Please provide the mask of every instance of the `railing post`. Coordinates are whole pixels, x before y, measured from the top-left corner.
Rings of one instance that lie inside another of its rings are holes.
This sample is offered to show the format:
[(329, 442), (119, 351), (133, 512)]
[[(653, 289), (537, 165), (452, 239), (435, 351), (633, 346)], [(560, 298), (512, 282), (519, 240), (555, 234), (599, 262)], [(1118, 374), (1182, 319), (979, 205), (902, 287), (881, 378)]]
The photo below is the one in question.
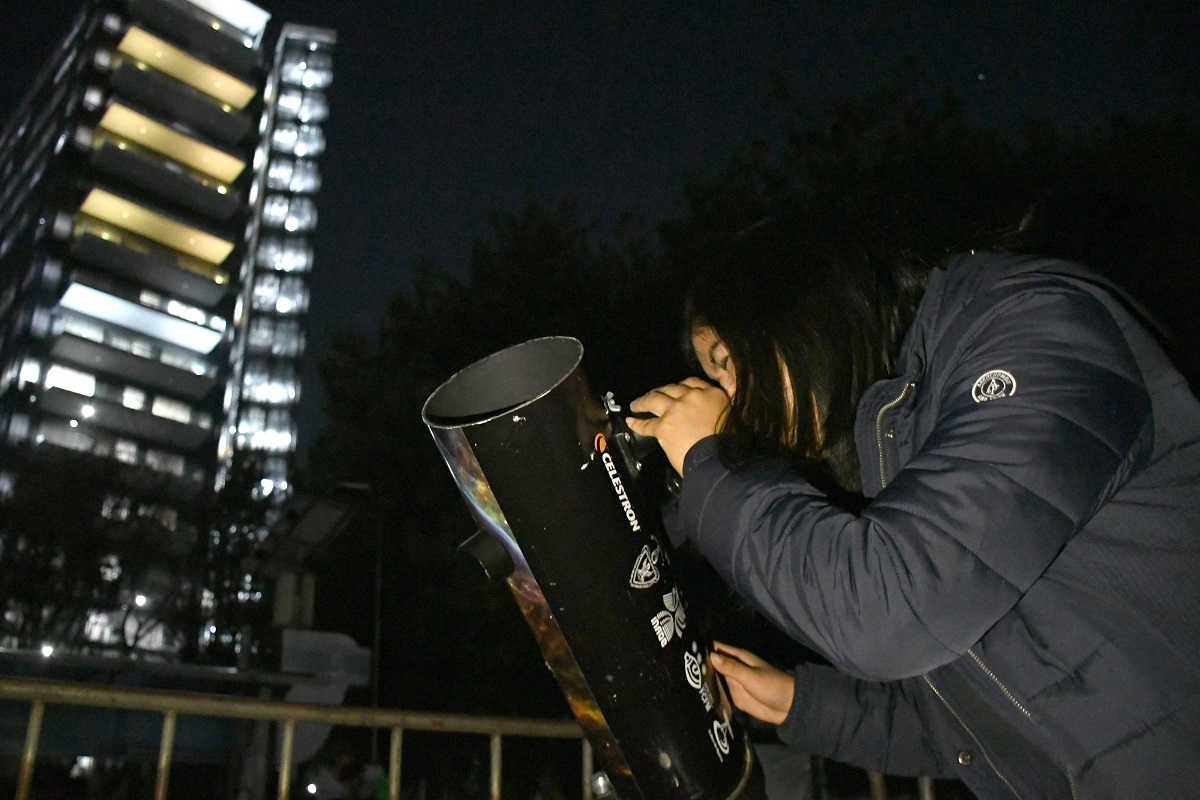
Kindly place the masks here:
[(403, 733), (402, 727), (397, 726), (392, 729), (391, 735), (389, 759), (389, 800), (399, 800), (400, 796), (401, 774), (402, 761), (401, 756)]
[(501, 765), (502, 761), (501, 738), (501, 734), (493, 734), (491, 737), (491, 760), (490, 783), (490, 796), (491, 800), (500, 800), (501, 794)]
[(34, 700), (31, 705), (16, 797), (19, 800), (28, 800), (34, 769), (42, 722), (44, 714), (45, 704), (43, 700)]
[(287, 800), (289, 796), (290, 775), (292, 763), (294, 735), (296, 720), (293, 718), (289, 718), (284, 721), (284, 726), (279, 765), (278, 792), (278, 800)]
[(166, 800), (167, 796), (174, 738), (176, 728), (177, 714), (175, 710), (168, 710), (164, 715), (160, 744), (160, 749), (154, 796), (155, 800)]
[(887, 796), (885, 778), (882, 773), (874, 772), (869, 772), (868, 775), (871, 800), (886, 800)]
[(584, 737), (582, 741), (582, 800), (592, 800), (592, 795), (591, 778), (594, 771), (593, 754), (588, 738)]
[(918, 779), (918, 784), (919, 800), (935, 800), (933, 777), (923, 776)]

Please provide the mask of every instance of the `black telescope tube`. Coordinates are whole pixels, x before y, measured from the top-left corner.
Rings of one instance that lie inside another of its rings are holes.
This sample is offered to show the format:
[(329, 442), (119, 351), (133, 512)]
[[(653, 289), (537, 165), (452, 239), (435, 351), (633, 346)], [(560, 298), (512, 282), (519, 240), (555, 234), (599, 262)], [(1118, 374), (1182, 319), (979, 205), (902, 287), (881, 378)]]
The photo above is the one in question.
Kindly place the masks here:
[(589, 386), (581, 366), (584, 347), (572, 337), (547, 337), (502, 350), (463, 369), (430, 395), (422, 415), (484, 535), (495, 536), (510, 553), (514, 569), (505, 580), (620, 800), (756, 800), (761, 797), (761, 777), (746, 735), (735, 718), (721, 677), (708, 664), (707, 646), (688, 623), (686, 598), (671, 567), (669, 549), (658, 510), (647, 507), (621, 449), (615, 445), (611, 418)]

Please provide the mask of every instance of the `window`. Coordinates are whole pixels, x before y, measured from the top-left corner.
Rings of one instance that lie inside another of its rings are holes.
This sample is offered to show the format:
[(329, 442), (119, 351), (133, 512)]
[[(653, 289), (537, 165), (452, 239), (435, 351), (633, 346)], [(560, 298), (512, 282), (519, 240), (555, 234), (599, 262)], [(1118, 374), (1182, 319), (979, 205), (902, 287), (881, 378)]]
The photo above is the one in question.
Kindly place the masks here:
[(273, 310), (279, 296), (280, 276), (269, 274), (258, 274), (255, 279), (252, 298), (252, 305), (254, 309), (260, 311)]
[(327, 119), (329, 110), (328, 102), (324, 93), (315, 91), (305, 92), (299, 109), (298, 118), (301, 122), (311, 122), (318, 123)]
[(286, 364), (269, 367), (266, 362), (259, 360), (251, 360), (247, 365), (243, 378), (243, 395), (249, 401), (273, 405), (293, 403), (299, 398), (299, 384), (294, 367)]
[(272, 355), (283, 357), (297, 357), (303, 352), (304, 344), (304, 338), (299, 321), (295, 320), (279, 320), (275, 326), (275, 338), (271, 349)]
[(267, 185), (269, 189), (288, 191), (295, 193), (314, 193), (320, 188), (320, 176), (315, 162), (307, 159), (296, 159), (286, 156), (277, 156), (271, 160), (268, 171)]
[(326, 143), (323, 131), (319, 126), (302, 124), (298, 129), (296, 142), (293, 151), (296, 156), (305, 157), (315, 157), (323, 153)]
[(62, 327), (64, 332), (81, 338), (100, 343), (104, 342), (105, 334), (103, 326), (96, 322), (71, 314), (66, 314), (61, 317)]
[(308, 50), (295, 50), (285, 55), (281, 69), (281, 78), (284, 83), (309, 89), (314, 88), (325, 88), (332, 83), (332, 56), (326, 52), (315, 52)]
[(278, 194), (271, 194), (266, 197), (262, 209), (263, 223), (269, 227), (279, 228), (284, 226), (287, 221), (289, 212), (289, 199), (286, 195)]
[(89, 452), (93, 449), (95, 442), (94, 438), (90, 435), (77, 428), (65, 426), (55, 423), (46, 423), (41, 426), (37, 441), (81, 452)]
[(266, 236), (260, 241), (256, 254), (256, 262), (258, 266), (284, 272), (305, 272), (311, 268), (313, 255), (312, 250), (301, 237)]
[(158, 395), (153, 401), (151, 411), (153, 415), (188, 424), (192, 422), (192, 409), (187, 404)]
[(122, 405), (133, 410), (140, 411), (144, 409), (146, 404), (146, 393), (134, 387), (124, 387), (122, 394)]
[(319, 126), (286, 122), (278, 125), (272, 135), (272, 147), (278, 152), (303, 157), (312, 157), (319, 156), (324, 151), (326, 143), (323, 131)]
[(45, 386), (47, 390), (57, 387), (79, 394), (90, 397), (95, 395), (96, 381), (93, 375), (59, 365), (53, 365), (46, 371)]
[(174, 475), (180, 477), (184, 474), (185, 466), (185, 459), (179, 455), (156, 450), (148, 449), (146, 453), (145, 462), (146, 466), (157, 471)]
[(138, 445), (134, 442), (128, 440), (118, 439), (115, 443), (113, 454), (114, 458), (123, 463), (134, 465), (138, 464)]

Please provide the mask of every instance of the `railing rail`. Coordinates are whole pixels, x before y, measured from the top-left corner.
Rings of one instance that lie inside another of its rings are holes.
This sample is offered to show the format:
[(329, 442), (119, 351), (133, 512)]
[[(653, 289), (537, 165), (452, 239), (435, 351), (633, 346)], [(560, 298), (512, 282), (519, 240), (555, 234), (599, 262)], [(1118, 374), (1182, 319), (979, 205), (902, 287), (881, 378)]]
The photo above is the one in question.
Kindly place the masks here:
[(299, 722), (322, 722), (335, 725), (391, 729), (388, 778), (390, 800), (399, 800), (402, 745), (404, 730), (483, 735), (490, 737), (491, 751), (490, 798), (500, 799), (502, 737), (582, 739), (582, 799), (591, 800), (592, 752), (576, 721), (566, 721), (305, 704), (261, 699), (29, 679), (0, 677), (0, 699), (29, 702), (30, 710), (16, 796), (17, 800), (28, 800), (45, 708), (49, 704), (84, 706), (154, 712), (164, 714), (154, 796), (156, 800), (166, 800), (177, 720), (182, 715), (273, 721), (282, 724), (277, 797), (281, 800), (289, 798), (295, 725)]

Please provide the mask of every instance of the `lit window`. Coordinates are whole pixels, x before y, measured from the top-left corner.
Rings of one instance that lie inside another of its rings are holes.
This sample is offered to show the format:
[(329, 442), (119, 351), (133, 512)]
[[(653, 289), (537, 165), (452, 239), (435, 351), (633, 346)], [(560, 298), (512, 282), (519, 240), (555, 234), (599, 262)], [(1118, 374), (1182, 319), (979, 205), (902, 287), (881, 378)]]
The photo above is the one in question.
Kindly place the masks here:
[(284, 272), (305, 272), (311, 268), (313, 257), (312, 249), (307, 244), (302, 237), (265, 236), (260, 241), (256, 254), (256, 262), (258, 266)]
[(272, 274), (258, 274), (255, 279), (253, 290), (252, 301), (253, 308), (260, 311), (273, 310), (278, 299), (280, 286), (280, 277)]
[(321, 179), (316, 161), (308, 159), (299, 159), (293, 163), (286, 185), (278, 187), (296, 193), (314, 193), (320, 189)]
[(308, 292), (303, 278), (295, 277), (285, 277), (281, 282), (275, 309), (277, 313), (286, 315), (303, 313), (308, 308)]
[(25, 358), (22, 363), (18, 385), (19, 387), (23, 386), (27, 383), (37, 384), (40, 380), (41, 371), (40, 362), (32, 358)]
[(327, 119), (329, 111), (328, 101), (323, 93), (314, 91), (305, 92), (298, 114), (298, 119), (302, 122), (309, 122), (318, 123)]
[(262, 207), (262, 213), (263, 223), (269, 227), (283, 227), (287, 222), (289, 215), (289, 198), (285, 195), (273, 194), (267, 196)]
[(279, 93), (276, 106), (279, 117), (286, 120), (298, 119), (303, 101), (304, 92), (300, 89), (295, 87), (284, 87)]
[(315, 193), (320, 187), (320, 176), (316, 162), (308, 159), (296, 159), (286, 156), (277, 156), (271, 159), (268, 171), (267, 185), (269, 189), (288, 191), (295, 193)]
[(56, 424), (44, 424), (39, 431), (39, 441), (64, 448), (81, 452), (90, 452), (93, 448), (95, 443), (93, 437), (77, 428), (63, 426)]
[(325, 88), (332, 83), (332, 56), (325, 52), (314, 52), (310, 50), (299, 50), (288, 53), (284, 58), (281, 69), (281, 78), (285, 83), (306, 88)]
[(301, 124), (299, 128), (293, 154), (302, 157), (315, 157), (324, 152), (326, 141), (322, 130), (319, 126)]
[(121, 574), (121, 569), (119, 556), (115, 554), (109, 554), (102, 557), (100, 561), (100, 566), (101, 578), (106, 582), (111, 582), (117, 580)]
[(151, 407), (151, 413), (156, 416), (187, 424), (192, 422), (192, 409), (187, 404), (158, 395), (154, 400)]
[(122, 405), (130, 409), (139, 411), (145, 409), (146, 400), (146, 396), (145, 392), (133, 387), (124, 387), (122, 394)]
[(299, 321), (295, 320), (280, 320), (276, 326), (275, 339), (272, 345), (272, 354), (281, 357), (297, 357), (303, 352), (305, 340)]
[(100, 343), (104, 342), (104, 330), (102, 326), (95, 322), (70, 314), (62, 315), (63, 332), (92, 341)]
[(113, 454), (114, 458), (123, 463), (134, 465), (138, 464), (138, 445), (134, 442), (128, 440), (118, 439), (115, 444)]
[(255, 360), (248, 363), (243, 378), (243, 390), (245, 398), (250, 401), (274, 405), (293, 403), (298, 399), (299, 385), (295, 370), (291, 365), (277, 365), (273, 368), (268, 368), (266, 362)]
[(49, 389), (57, 387), (89, 397), (94, 396), (96, 387), (96, 381), (94, 375), (58, 365), (53, 365), (46, 371), (45, 388)]
[(287, 216), (283, 227), (290, 232), (300, 231), (311, 231), (316, 227), (317, 219), (316, 205), (311, 199), (304, 197), (293, 197), (290, 202)]

